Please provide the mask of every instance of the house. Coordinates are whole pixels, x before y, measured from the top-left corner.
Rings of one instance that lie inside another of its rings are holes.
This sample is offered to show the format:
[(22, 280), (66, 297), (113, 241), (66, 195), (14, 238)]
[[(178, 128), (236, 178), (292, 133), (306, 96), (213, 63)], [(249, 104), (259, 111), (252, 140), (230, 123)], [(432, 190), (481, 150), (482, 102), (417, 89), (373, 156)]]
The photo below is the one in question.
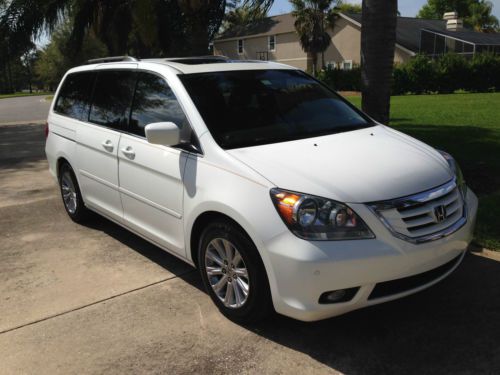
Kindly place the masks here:
[[(311, 60), (301, 48), (298, 36), (294, 27), (294, 17), (288, 13), (267, 18), (261, 21), (246, 27), (237, 27), (226, 30), (215, 40), (213, 46), (215, 55), (224, 55), (234, 59), (266, 60), (280, 62), (297, 67), (304, 70), (311, 69)], [(464, 29), (455, 12), (445, 14), (444, 20), (434, 20), (405, 17), (398, 17), (397, 23), (395, 55), (394, 61), (398, 63), (407, 61), (418, 53), (423, 53), (434, 56), (450, 51), (468, 55), (483, 51), (492, 51), (500, 54), (500, 34), (486, 34)], [(333, 29), (328, 31), (331, 36), (331, 44), (324, 53), (325, 64), (339, 67), (345, 69), (349, 69), (360, 62), (361, 32), (361, 14), (348, 14), (340, 13)]]

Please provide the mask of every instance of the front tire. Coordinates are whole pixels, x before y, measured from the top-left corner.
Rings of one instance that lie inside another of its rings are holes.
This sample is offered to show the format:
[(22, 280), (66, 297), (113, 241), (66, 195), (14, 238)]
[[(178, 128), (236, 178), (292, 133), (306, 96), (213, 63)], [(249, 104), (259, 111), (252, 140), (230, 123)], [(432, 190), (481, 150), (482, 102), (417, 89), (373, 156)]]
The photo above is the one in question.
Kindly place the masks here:
[(64, 163), (60, 168), (59, 173), (59, 182), (62, 200), (66, 211), (69, 216), (74, 222), (81, 223), (88, 219), (90, 215), (89, 211), (85, 206), (83, 200), (74, 171), (68, 163)]
[(248, 236), (236, 225), (228, 221), (218, 221), (208, 225), (201, 235), (198, 251), (198, 264), (203, 282), (208, 293), (221, 312), (230, 319), (242, 323), (257, 322), (267, 317), (272, 311), (271, 295), (266, 272), (259, 254), (255, 246)]

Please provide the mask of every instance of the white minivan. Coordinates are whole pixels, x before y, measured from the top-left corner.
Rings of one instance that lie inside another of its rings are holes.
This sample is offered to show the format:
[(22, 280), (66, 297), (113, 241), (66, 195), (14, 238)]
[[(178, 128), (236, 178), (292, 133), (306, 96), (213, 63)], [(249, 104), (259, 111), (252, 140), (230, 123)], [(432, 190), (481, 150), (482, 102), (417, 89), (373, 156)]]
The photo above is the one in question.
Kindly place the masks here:
[(140, 60), (126, 57), (96, 60), (68, 71), (58, 89), (48, 117), (46, 153), (52, 175), (57, 179), (67, 213), (77, 223), (89, 218), (89, 210), (100, 214), (198, 268), (209, 295), (224, 315), (237, 321), (256, 321), (273, 311), (304, 321), (314, 321), (408, 295), (437, 283), (451, 273), (461, 261), (472, 236), (478, 199), (466, 185), (455, 159), (387, 126), (377, 123), (327, 87), (296, 68), (272, 62), (234, 61), (222, 57)]

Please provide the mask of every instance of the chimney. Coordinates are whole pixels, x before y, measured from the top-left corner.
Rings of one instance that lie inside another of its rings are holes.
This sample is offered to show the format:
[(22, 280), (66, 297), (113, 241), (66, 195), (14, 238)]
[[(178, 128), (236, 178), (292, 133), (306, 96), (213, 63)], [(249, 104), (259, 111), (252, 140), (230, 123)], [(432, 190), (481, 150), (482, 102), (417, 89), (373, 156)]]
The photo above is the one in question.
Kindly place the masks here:
[(463, 22), (462, 20), (458, 18), (458, 13), (456, 12), (448, 12), (444, 13), (443, 19), (447, 21), (446, 28), (450, 31), (455, 31), (462, 30), (463, 28)]

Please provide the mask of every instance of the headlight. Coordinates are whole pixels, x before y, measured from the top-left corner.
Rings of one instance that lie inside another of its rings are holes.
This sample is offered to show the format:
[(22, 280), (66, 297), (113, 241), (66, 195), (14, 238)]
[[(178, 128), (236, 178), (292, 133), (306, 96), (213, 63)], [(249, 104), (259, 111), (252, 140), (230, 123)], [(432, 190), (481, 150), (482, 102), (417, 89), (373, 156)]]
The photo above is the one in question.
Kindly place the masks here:
[(294, 234), (301, 238), (311, 240), (337, 240), (360, 239), (367, 239), (375, 237), (368, 227), (363, 221), (354, 211), (344, 204), (324, 198), (273, 188), (271, 191), (271, 198), (278, 212), (285, 223)]
[(454, 173), (456, 180), (457, 185), (464, 198), (466, 197), (467, 191), (467, 186), (461, 170), (458, 164), (454, 158), (451, 155), (444, 151), (440, 150), (438, 150), (447, 162), (452, 172)]

